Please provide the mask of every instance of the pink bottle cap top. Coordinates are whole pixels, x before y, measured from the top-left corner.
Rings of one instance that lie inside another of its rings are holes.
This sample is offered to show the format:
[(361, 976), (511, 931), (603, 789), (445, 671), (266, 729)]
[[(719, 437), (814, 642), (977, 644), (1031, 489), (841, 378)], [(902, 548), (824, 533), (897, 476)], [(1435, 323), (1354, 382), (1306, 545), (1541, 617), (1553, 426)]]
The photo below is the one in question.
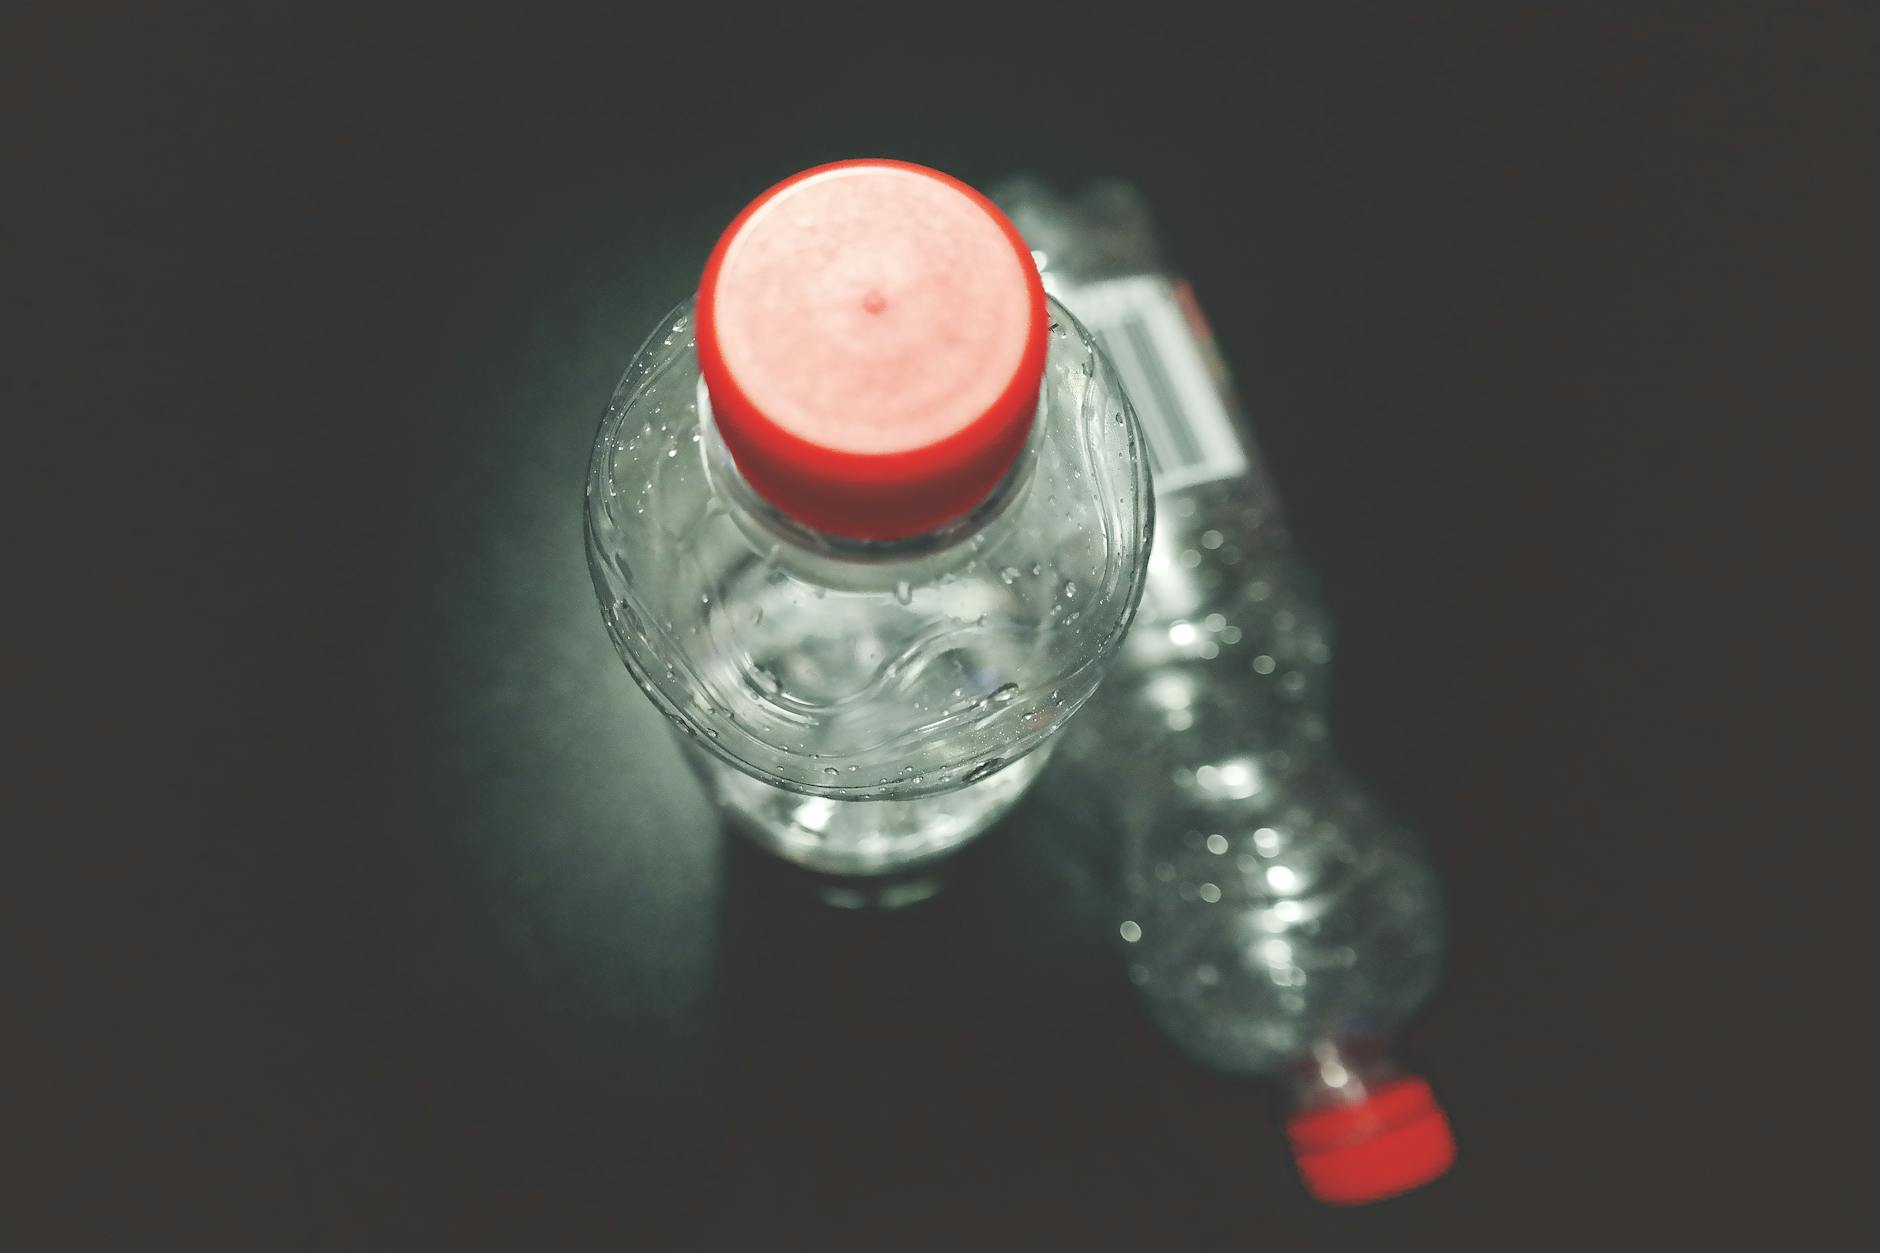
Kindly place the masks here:
[(982, 502), (1012, 466), (1029, 432), (1038, 403), (1048, 339), (1045, 299), (1038, 269), (1017, 230), (987, 198), (944, 173), (902, 162), (861, 159), (817, 167), (789, 178), (760, 195), (731, 223), (708, 260), (697, 301), (697, 351), (716, 426), (740, 472), (756, 491), (785, 514), (817, 530), (852, 538), (889, 541), (930, 531)]

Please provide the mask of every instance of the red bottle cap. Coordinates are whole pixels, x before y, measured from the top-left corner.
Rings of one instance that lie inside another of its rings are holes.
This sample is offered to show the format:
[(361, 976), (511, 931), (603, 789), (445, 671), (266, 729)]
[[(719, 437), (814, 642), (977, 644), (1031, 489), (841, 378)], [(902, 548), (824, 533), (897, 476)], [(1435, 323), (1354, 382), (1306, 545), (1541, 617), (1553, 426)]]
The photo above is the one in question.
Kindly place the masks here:
[(756, 491), (790, 517), (819, 530), (852, 538), (892, 540), (928, 531), (978, 505), (1009, 470), (1029, 433), (1040, 390), (1049, 336), (1039, 270), (1017, 230), (987, 198), (951, 177), (924, 167), (885, 159), (830, 164), (797, 174), (761, 194), (729, 226), (707, 262), (697, 303), (697, 351), (715, 422), (739, 470)]
[(1377, 1088), (1360, 1102), (1304, 1111), (1288, 1119), (1287, 1131), (1301, 1177), (1309, 1193), (1320, 1202), (1337, 1205), (1366, 1204), (1417, 1188), (1443, 1175), (1455, 1161), (1456, 1149), (1451, 1128), (1428, 1083), (1420, 1077), (1404, 1077)]

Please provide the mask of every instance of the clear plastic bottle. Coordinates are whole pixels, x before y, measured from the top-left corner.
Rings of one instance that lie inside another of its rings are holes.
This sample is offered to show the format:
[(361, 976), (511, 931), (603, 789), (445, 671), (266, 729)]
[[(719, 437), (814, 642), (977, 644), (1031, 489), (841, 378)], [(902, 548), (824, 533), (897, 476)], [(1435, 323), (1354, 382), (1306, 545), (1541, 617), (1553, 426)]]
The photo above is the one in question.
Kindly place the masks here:
[(1424, 1080), (1397, 1072), (1388, 1038), (1435, 984), (1443, 927), (1436, 880), (1409, 836), (1378, 818), (1359, 786), (1330, 760), (1325, 705), (1331, 650), (1328, 622), (1308, 572), (1292, 552), (1275, 495), (1190, 288), (1165, 271), (1143, 201), (1127, 185), (1103, 184), (1070, 201), (1028, 180), (995, 193), (1044, 264), (1046, 287), (1077, 312), (1111, 355), (1138, 407), (1154, 467), (1159, 516), (1147, 590), (1121, 664), (1094, 704), (1103, 734), (1072, 734), (1065, 751), (1101, 791), (1124, 836), (1124, 919), (1120, 926), (1132, 977), (1157, 1023), (1186, 1051), (1217, 1068), (1286, 1080), (1296, 1105), (1288, 1128), (1307, 1188), (1326, 1202), (1363, 1202), (1419, 1185), (1446, 1169), (1454, 1153), (1448, 1125)]
[(809, 170), (765, 192), (730, 225), (708, 262), (700, 291), (654, 332), (627, 371), (599, 428), (587, 481), (586, 528), (590, 568), (608, 630), (637, 682), (688, 740), (694, 762), (733, 824), (784, 858), (829, 875), (888, 875), (944, 855), (989, 826), (1023, 794), (1065, 721), (1087, 700), (1122, 640), (1141, 594), (1154, 513), (1142, 438), (1122, 389), (1083, 328), (1043, 293), (1035, 263), (1009, 222), (980, 194), (933, 170), (896, 162), (859, 160)]
[(1155, 826), (1131, 829), (1124, 860), (1125, 941), (1129, 973), (1157, 1025), (1190, 1055), (1223, 1071), (1262, 1076), (1285, 1084), (1294, 1109), (1287, 1126), (1302, 1176), (1315, 1197), (1333, 1203), (1364, 1203), (1418, 1186), (1446, 1170), (1455, 1153), (1448, 1125), (1425, 1080), (1402, 1072), (1391, 1053), (1391, 1038), (1431, 992), (1439, 973), (1442, 927), (1439, 886), (1411, 836), (1379, 816), (1362, 790), (1322, 753), (1255, 794), (1223, 803), (1170, 793)]
[(1299, 745), (1325, 741), (1331, 631), (1313, 578), (1292, 550), (1279, 503), (1189, 284), (1166, 272), (1143, 199), (1126, 184), (1102, 182), (1071, 201), (1029, 178), (997, 188), (995, 196), (1041, 259), (1046, 289), (1077, 312), (1122, 375), (1146, 435), (1157, 501), (1157, 526), (1140, 617), (1125, 646), (1127, 667), (1138, 679), (1120, 686), (1145, 707), (1113, 724), (1135, 738), (1118, 751), (1160, 751), (1173, 732), (1187, 755), (1206, 745), (1225, 756), (1189, 762), (1197, 777), (1182, 786), (1240, 788), (1288, 767)]

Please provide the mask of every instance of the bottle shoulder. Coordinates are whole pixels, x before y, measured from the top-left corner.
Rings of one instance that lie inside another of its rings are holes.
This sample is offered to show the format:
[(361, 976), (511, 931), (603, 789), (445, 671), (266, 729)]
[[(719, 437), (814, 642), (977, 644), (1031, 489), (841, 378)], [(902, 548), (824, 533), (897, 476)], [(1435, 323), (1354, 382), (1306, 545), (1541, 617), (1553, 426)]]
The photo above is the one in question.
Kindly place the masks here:
[(1169, 823), (1128, 832), (1124, 875), (1130, 972), (1153, 1016), (1186, 1047), (1224, 1068), (1269, 1071), (1321, 1040), (1390, 1034), (1425, 998), (1438, 976), (1443, 922), (1437, 881), (1414, 838), (1384, 817), (1343, 773), (1318, 762), (1268, 786), (1263, 796), (1210, 810), (1186, 808)]
[(936, 545), (819, 548), (768, 523), (735, 488), (735, 465), (721, 461), (689, 336), (690, 308), (681, 306), (629, 366), (597, 434), (588, 476), (585, 516), (589, 564), (611, 636), (639, 683), (676, 724), (716, 757), (789, 789), (841, 798), (906, 798), (955, 788), (977, 771), (991, 772), (1040, 746), (1089, 695), (1133, 617), (1147, 564), (1154, 506), (1140, 432), (1119, 384), (1076, 322), (1057, 307), (1035, 428), (996, 507)]

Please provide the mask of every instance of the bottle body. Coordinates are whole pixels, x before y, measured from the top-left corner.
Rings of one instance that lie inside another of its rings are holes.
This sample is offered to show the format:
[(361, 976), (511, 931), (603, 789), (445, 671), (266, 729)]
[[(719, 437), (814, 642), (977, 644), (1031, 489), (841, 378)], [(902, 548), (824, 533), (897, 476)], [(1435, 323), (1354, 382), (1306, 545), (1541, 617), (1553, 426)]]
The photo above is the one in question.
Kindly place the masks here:
[(609, 632), (635, 680), (689, 742), (691, 757), (732, 823), (784, 858), (829, 874), (887, 874), (944, 854), (983, 830), (1018, 799), (1063, 724), (1089, 697), (1121, 641), (1141, 594), (1154, 510), (1140, 434), (1117, 379), (1075, 319), (1053, 306), (1043, 381), (1029, 435), (1005, 477), (984, 501), (941, 529), (887, 542), (834, 537), (797, 523), (750, 490), (717, 430), (697, 359), (694, 312), (689, 301), (648, 342), (624, 376), (597, 436), (590, 467), (585, 514), (589, 566)]
[[(1195, 1057), (1221, 1070), (1284, 1079), (1322, 1075), (1320, 1061), (1387, 1041), (1433, 989), (1439, 968), (1442, 927), (1436, 879), (1408, 834), (1379, 816), (1362, 791), (1322, 754), (1246, 798), (1214, 804), (1177, 803), (1154, 832), (1138, 829), (1125, 852), (1124, 893), (1130, 923), (1124, 929), (1130, 976), (1159, 1026)], [(1342, 1082), (1311, 1089), (1315, 1102), (1338, 1096)]]
[(1397, 1071), (1388, 1042), (1436, 983), (1443, 930), (1437, 882), (1413, 838), (1381, 816), (1329, 752), (1326, 716), (1331, 648), (1329, 623), (1309, 572), (1292, 550), (1276, 496), (1190, 289), (1163, 268), (1143, 201), (1126, 186), (1100, 185), (1072, 202), (1033, 182), (1017, 182), (996, 196), (1044, 261), (1046, 287), (1084, 318), (1123, 374), (1146, 432), (1158, 496), (1158, 527), (1143, 604), (1118, 666), (1090, 716), (1105, 734), (1071, 734), (1063, 752), (1101, 793), (1123, 836), (1120, 934), (1130, 977), (1159, 1028), (1190, 1055), (1221, 1070), (1285, 1083), (1296, 1108), (1289, 1130), (1307, 1187), (1328, 1202), (1361, 1202), (1423, 1183), (1445, 1169), (1454, 1146), (1425, 1083)]

